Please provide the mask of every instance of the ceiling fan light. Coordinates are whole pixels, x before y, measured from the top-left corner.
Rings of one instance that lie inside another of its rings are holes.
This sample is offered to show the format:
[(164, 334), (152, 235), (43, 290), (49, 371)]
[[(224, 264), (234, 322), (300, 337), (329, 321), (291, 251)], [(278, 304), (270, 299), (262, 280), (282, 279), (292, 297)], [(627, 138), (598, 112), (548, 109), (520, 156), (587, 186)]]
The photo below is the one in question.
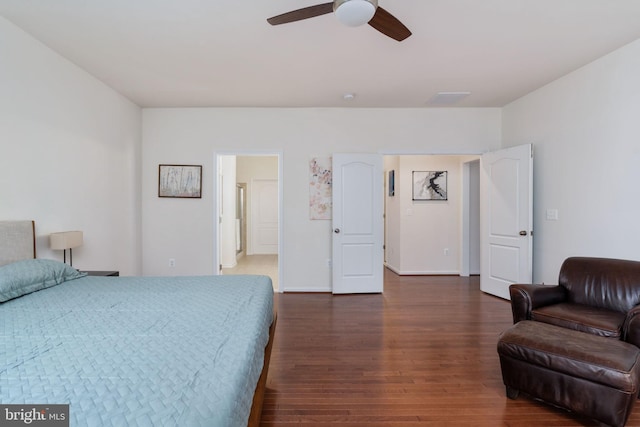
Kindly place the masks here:
[(345, 0), (341, 1), (336, 1), (334, 11), (339, 21), (345, 25), (353, 27), (363, 25), (369, 22), (373, 17), (376, 11), (377, 5), (377, 0)]

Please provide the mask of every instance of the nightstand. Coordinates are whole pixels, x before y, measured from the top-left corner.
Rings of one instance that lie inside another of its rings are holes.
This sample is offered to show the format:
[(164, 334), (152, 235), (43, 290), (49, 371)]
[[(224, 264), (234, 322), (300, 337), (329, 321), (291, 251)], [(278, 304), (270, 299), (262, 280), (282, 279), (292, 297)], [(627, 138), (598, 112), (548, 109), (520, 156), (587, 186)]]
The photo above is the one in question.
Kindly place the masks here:
[(87, 273), (88, 276), (119, 276), (119, 271), (82, 271), (83, 273)]

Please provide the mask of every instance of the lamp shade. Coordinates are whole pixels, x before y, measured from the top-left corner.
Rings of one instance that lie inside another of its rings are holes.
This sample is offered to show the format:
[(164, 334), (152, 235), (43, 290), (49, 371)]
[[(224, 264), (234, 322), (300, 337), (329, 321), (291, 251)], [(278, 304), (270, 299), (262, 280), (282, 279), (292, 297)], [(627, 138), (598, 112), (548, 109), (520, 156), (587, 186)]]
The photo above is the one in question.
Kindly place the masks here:
[(334, 3), (334, 12), (340, 22), (348, 26), (354, 27), (366, 24), (372, 19), (376, 11), (378, 0), (339, 0)]
[(65, 232), (50, 233), (50, 248), (56, 250), (64, 250), (73, 248), (81, 246), (83, 243), (83, 231), (67, 231)]

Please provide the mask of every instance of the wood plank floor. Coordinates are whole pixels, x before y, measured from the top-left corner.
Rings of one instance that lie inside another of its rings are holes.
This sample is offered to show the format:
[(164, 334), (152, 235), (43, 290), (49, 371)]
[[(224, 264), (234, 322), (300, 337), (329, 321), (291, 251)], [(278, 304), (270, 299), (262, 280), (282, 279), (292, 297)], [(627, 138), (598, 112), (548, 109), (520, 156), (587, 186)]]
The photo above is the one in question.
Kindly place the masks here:
[[(278, 322), (262, 415), (262, 427), (302, 424), (315, 427), (343, 425), (351, 427), (470, 426), (504, 426), (517, 427), (550, 426), (593, 426), (598, 424), (523, 396), (515, 400), (506, 399), (496, 348), (499, 333), (512, 324), (509, 302), (479, 292), (479, 277), (464, 278), (452, 276), (398, 276), (386, 270), (384, 295), (277, 294)], [(626, 426), (640, 426), (640, 409), (636, 408)]]

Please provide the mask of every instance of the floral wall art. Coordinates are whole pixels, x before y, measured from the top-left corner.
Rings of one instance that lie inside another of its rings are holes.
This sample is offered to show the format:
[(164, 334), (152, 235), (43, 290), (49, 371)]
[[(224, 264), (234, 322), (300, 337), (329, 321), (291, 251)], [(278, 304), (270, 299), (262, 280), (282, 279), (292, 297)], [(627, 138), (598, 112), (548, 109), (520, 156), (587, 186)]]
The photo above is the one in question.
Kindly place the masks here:
[(332, 159), (329, 157), (317, 157), (311, 159), (309, 163), (309, 188), (310, 192), (309, 205), (309, 214), (311, 220), (328, 220), (332, 218)]

